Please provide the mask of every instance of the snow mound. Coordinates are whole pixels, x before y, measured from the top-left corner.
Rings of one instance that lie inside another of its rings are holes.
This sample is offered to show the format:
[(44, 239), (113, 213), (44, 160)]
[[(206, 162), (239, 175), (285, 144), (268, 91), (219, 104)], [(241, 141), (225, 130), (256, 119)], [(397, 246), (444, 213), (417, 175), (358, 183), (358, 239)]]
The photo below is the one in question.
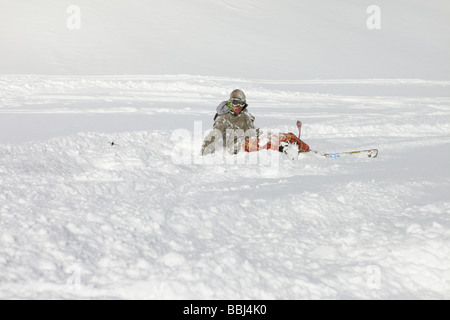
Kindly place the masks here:
[[(173, 160), (174, 143), (168, 131), (110, 133), (88, 133), (17, 145), (0, 145), (0, 195), (1, 231), (0, 264), (1, 272), (0, 297), (5, 298), (47, 298), (230, 299), (413, 298), (449, 298), (450, 260), (450, 203), (447, 196), (449, 188), (448, 175), (437, 179), (419, 163), (434, 155), (448, 160), (448, 149), (425, 148), (422, 153), (408, 153), (405, 158), (396, 159), (386, 153), (378, 159), (349, 158), (327, 159), (303, 155), (298, 162), (279, 157), (278, 167), (249, 164), (176, 164)], [(404, 162), (410, 155), (417, 157), (417, 162)], [(404, 165), (414, 174), (402, 174)]]

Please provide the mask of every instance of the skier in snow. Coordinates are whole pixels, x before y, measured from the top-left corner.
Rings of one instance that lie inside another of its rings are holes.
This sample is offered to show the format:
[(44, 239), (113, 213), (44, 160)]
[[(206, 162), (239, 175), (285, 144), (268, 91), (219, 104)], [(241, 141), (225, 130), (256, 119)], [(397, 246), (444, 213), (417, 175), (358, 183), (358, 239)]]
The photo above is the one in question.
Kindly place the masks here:
[(293, 133), (281, 133), (274, 135), (269, 133), (268, 142), (260, 146), (260, 132), (259, 128), (255, 128), (254, 122), (255, 118), (247, 109), (246, 96), (242, 90), (237, 89), (231, 92), (229, 100), (221, 102), (216, 109), (217, 112), (214, 118), (214, 122), (213, 129), (205, 139), (202, 147), (201, 154), (204, 155), (214, 153), (216, 144), (222, 141), (222, 145), (227, 148), (230, 153), (236, 154), (242, 149), (248, 152), (252, 152), (267, 149), (277, 150), (291, 155), (309, 151), (309, 146), (301, 140)]

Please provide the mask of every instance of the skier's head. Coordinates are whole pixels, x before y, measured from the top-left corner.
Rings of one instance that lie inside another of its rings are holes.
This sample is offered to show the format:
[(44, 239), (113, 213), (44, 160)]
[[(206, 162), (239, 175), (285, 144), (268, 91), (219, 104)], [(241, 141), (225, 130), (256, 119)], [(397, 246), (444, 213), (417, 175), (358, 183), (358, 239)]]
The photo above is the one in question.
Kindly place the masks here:
[(228, 106), (235, 114), (239, 114), (247, 105), (246, 104), (246, 97), (243, 91), (239, 89), (236, 89), (231, 92), (229, 101), (228, 102)]

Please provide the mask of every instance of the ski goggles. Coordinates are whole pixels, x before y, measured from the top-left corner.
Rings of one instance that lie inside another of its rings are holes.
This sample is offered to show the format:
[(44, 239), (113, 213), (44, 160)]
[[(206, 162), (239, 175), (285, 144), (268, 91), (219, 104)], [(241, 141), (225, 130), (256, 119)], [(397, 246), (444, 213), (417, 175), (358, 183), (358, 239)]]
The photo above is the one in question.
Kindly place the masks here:
[(236, 99), (232, 98), (234, 99), (230, 99), (229, 107), (235, 114), (239, 114), (243, 109), (245, 105), (245, 101), (244, 101), (240, 99)]
[(244, 106), (246, 101), (243, 99), (235, 98), (231, 98), (230, 101), (231, 104), (237, 106), (242, 106), (242, 107)]

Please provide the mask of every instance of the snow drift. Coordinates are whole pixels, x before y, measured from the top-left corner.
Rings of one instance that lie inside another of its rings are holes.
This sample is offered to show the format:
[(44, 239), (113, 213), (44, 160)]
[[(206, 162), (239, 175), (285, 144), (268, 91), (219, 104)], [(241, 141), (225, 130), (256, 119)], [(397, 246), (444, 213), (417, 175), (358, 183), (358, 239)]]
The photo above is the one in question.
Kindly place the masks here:
[[(294, 163), (276, 152), (260, 152), (255, 163), (244, 155), (227, 156), (224, 162), (198, 158), (203, 132), (210, 128), (215, 101), (224, 96), (232, 79), (193, 77), (30, 77), (1, 77), (2, 101), (2, 135), (3, 143), (0, 147), (0, 297), (5, 298), (275, 299), (410, 298), (449, 298), (450, 264), (450, 204), (449, 199), (450, 97), (429, 96), (430, 92), (449, 89), (450, 82), (410, 81), (369, 81), (359, 91), (415, 91), (412, 96), (365, 96), (307, 93), (292, 90), (303, 85), (291, 83), (288, 90), (275, 89), (288, 83), (242, 81), (250, 94), (251, 108), (263, 130), (296, 131), (294, 119), (301, 118), (304, 122), (302, 137), (312, 148), (329, 152), (375, 147), (381, 151), (376, 159), (352, 157), (332, 160), (304, 154)], [(321, 83), (311, 82), (318, 90), (335, 85), (343, 92), (355, 87), (352, 81)]]

